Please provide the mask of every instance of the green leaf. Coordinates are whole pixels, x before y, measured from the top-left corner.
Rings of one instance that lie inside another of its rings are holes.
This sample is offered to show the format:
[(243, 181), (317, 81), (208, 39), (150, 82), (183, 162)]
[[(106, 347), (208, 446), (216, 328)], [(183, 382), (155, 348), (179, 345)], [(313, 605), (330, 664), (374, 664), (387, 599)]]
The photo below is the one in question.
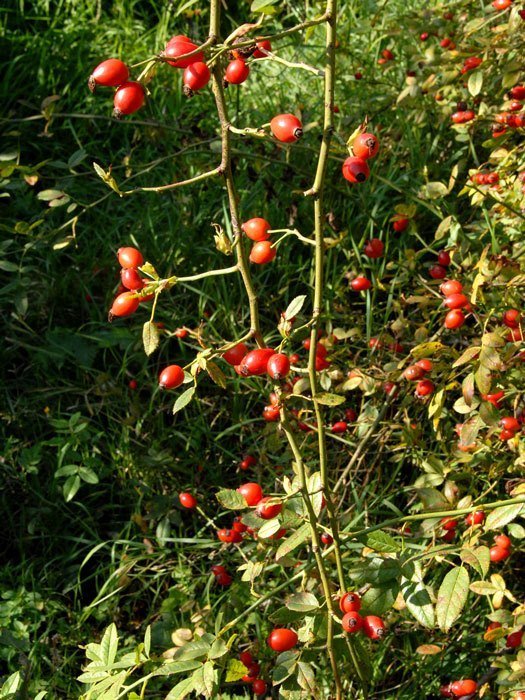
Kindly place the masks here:
[(272, 676), (274, 685), (280, 684), (293, 674), (297, 663), (297, 658), (295, 654), (290, 654), (290, 652), (285, 652), (279, 656), (279, 661), (275, 667), (274, 667)]
[(48, 202), (58, 198), (61, 198), (66, 196), (64, 192), (59, 190), (47, 189), (49, 190), (44, 190), (40, 191), (37, 195), (37, 199), (42, 201), (46, 201)]
[(469, 587), (471, 591), (478, 595), (492, 595), (498, 591), (498, 588), (492, 583), (488, 581), (476, 581), (471, 583)]
[(278, 531), (281, 527), (280, 521), (276, 518), (272, 518), (274, 519), (266, 520), (260, 528), (258, 532), (258, 536), (263, 539), (269, 538)]
[(294, 623), (304, 618), (305, 617), (305, 613), (290, 610), (284, 606), (279, 608), (274, 612), (269, 615), (270, 621), (276, 624), (282, 625), (286, 625)]
[(229, 659), (227, 664), (225, 682), (235, 682), (240, 680), (248, 671), (247, 667), (239, 660), (235, 659)]
[(97, 474), (91, 469), (86, 467), (78, 467), (78, 473), (81, 479), (85, 482), (91, 484), (95, 484), (99, 483), (99, 479)]
[(248, 563), (238, 568), (244, 571), (240, 580), (252, 583), (262, 572), (264, 568), (263, 562), (256, 561), (250, 560)]
[(486, 546), (478, 546), (480, 547), (465, 548), (461, 550), (460, 554), (461, 560), (471, 566), (482, 576), (486, 576), (490, 567), (490, 557), (489, 548)]
[(309, 697), (315, 698), (317, 694), (314, 671), (311, 664), (301, 661), (297, 662), (297, 680), (302, 689), (309, 693)]
[(118, 635), (116, 625), (113, 623), (106, 628), (100, 644), (101, 658), (105, 665), (110, 665), (114, 663), (118, 646)]
[(308, 524), (303, 524), (285, 540), (280, 545), (277, 550), (275, 557), (276, 561), (278, 561), (286, 556), (303, 543), (310, 540), (310, 528)]
[(321, 392), (316, 395), (316, 399), (317, 403), (328, 406), (336, 406), (341, 404), (345, 402), (345, 397), (341, 395), (325, 392)]
[(370, 587), (365, 593), (362, 598), (362, 607), (370, 614), (377, 615), (381, 615), (390, 609), (394, 603), (399, 591), (399, 585), (395, 582), (389, 582), (388, 586), (380, 587)]
[(210, 650), (211, 646), (209, 643), (203, 640), (196, 640), (186, 644), (175, 652), (173, 659), (178, 661), (183, 660), (191, 660), (206, 656)]
[(222, 489), (216, 493), (215, 496), (220, 505), (227, 509), (236, 510), (246, 509), (248, 507), (243, 495), (235, 490), (231, 489)]
[(267, 8), (275, 4), (279, 0), (253, 0), (250, 8), (251, 12), (263, 12)]
[(193, 691), (194, 687), (194, 680), (193, 676), (183, 680), (174, 687), (168, 694), (164, 700), (182, 700), (186, 697)]
[(63, 485), (63, 493), (65, 501), (68, 502), (72, 500), (78, 491), (80, 487), (81, 483), (81, 478), (77, 475), (73, 475), (66, 480)]
[(284, 316), (286, 320), (292, 320), (301, 310), (306, 299), (306, 295), (299, 295), (292, 300), (285, 311)]
[(157, 325), (153, 321), (148, 321), (144, 323), (142, 336), (144, 349), (146, 355), (149, 356), (156, 350), (159, 344), (160, 340), (158, 329)]
[(190, 403), (195, 393), (195, 386), (192, 386), (183, 392), (177, 399), (174, 405), (172, 411), (174, 415), (181, 410)]
[(488, 515), (484, 526), (486, 530), (491, 530), (500, 529), (517, 518), (519, 516), (525, 513), (525, 504), (521, 504), (513, 504), (495, 509)]
[(2, 685), (0, 689), (0, 698), (6, 698), (10, 695), (13, 695), (18, 689), (21, 681), (20, 672), (15, 672), (6, 679)]
[(222, 388), (226, 388), (227, 383), (225, 374), (223, 372), (216, 363), (208, 360), (206, 364), (206, 370), (213, 382)]
[(469, 587), (470, 582), (468, 572), (466, 568), (462, 566), (458, 566), (449, 571), (445, 577), (439, 589), (437, 598), (436, 609), (436, 617), (438, 625), (442, 631), (447, 632), (459, 617), (468, 599)]
[(202, 666), (202, 661), (196, 660), (185, 660), (187, 661), (167, 662), (153, 671), (151, 675), (158, 676), (165, 676), (174, 675), (180, 673), (186, 673), (194, 670)]
[(208, 659), (214, 659), (219, 658), (225, 655), (228, 651), (228, 647), (226, 643), (221, 638), (217, 638), (213, 643), (208, 654)]
[(401, 584), (401, 590), (408, 610), (419, 623), (425, 627), (430, 628), (434, 628), (435, 622), (434, 607), (427, 587), (420, 581), (411, 581), (402, 577)]
[(305, 592), (300, 592), (289, 597), (285, 604), (288, 609), (298, 612), (309, 612), (319, 608), (320, 604), (316, 596), (311, 593)]
[(366, 540), (366, 544), (369, 548), (379, 552), (390, 553), (394, 553), (400, 551), (400, 547), (393, 537), (383, 531), (379, 530), (369, 534)]
[(470, 75), (468, 81), (468, 90), (472, 96), (477, 96), (480, 92), (482, 88), (483, 82), (483, 74), (481, 70), (474, 70)]

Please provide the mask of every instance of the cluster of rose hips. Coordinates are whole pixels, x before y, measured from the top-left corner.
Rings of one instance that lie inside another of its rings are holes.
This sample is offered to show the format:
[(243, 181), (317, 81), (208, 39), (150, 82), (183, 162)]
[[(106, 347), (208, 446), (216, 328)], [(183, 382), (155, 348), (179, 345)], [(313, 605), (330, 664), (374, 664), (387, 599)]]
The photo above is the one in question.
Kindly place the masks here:
[(263, 679), (259, 678), (260, 670), (260, 665), (254, 658), (250, 651), (244, 651), (239, 654), (240, 661), (246, 666), (248, 673), (243, 676), (241, 680), (244, 682), (251, 684), (254, 695), (262, 695), (266, 693), (267, 685)]
[(348, 157), (344, 162), (342, 167), (342, 171), (344, 178), (353, 184), (361, 183), (367, 180), (370, 174), (368, 160), (376, 156), (379, 149), (379, 142), (376, 136), (370, 133), (361, 133), (355, 139), (352, 144), (352, 149), (353, 155)]
[(96, 67), (89, 78), (88, 83), (89, 88), (93, 93), (97, 87), (117, 87), (113, 100), (114, 106), (113, 116), (118, 119), (125, 115), (131, 114), (137, 111), (143, 106), (145, 99), (145, 91), (143, 85), (139, 82), (129, 80), (129, 70), (125, 63), (117, 59), (112, 58), (104, 61)]
[(525, 127), (525, 113), (515, 114), (523, 109), (523, 102), (525, 99), (525, 85), (517, 85), (510, 89), (507, 96), (509, 101), (505, 110), (496, 114), (494, 118), (494, 124), (492, 128), (494, 135), (501, 136), (507, 132), (507, 127), (513, 129)]
[(129, 247), (123, 247), (118, 250), (117, 254), (118, 260), (121, 266), (121, 283), (117, 297), (114, 300), (109, 312), (109, 320), (111, 321), (116, 317), (123, 317), (128, 316), (134, 313), (142, 302), (150, 301), (154, 296), (150, 294), (137, 294), (151, 281), (141, 277), (139, 268), (144, 262), (143, 256), (137, 248)]
[(359, 595), (354, 592), (347, 592), (340, 597), (339, 606), (343, 613), (342, 626), (344, 631), (351, 634), (361, 631), (369, 638), (373, 640), (379, 640), (386, 634), (386, 628), (384, 622), (380, 617), (373, 615), (361, 616), (359, 612), (361, 608), (361, 600)]
[(433, 364), (431, 360), (424, 358), (406, 368), (403, 373), (403, 377), (408, 380), (417, 382), (415, 390), (415, 394), (417, 398), (423, 398), (432, 394), (435, 390), (435, 386), (431, 380), (422, 378), (428, 373), (431, 372), (433, 368)]
[(254, 242), (249, 257), (250, 261), (256, 264), (265, 264), (274, 260), (277, 251), (272, 245), (269, 239), (270, 235), (271, 226), (268, 221), (260, 217), (255, 217), (243, 223), (241, 227), (248, 238)]
[[(282, 510), (282, 503), (276, 502), (274, 498), (270, 497), (264, 497), (262, 489), (260, 485), (254, 482), (248, 482), (237, 488), (237, 492), (242, 495), (248, 507), (255, 507), (255, 512), (258, 517), (265, 520), (269, 520), (278, 516)], [(220, 541), (228, 544), (233, 543), (240, 543), (243, 539), (243, 534), (247, 532), (252, 535), (256, 534), (254, 530), (246, 526), (242, 521), (241, 516), (235, 517), (231, 528), (224, 528), (217, 531), (217, 536)], [(280, 539), (286, 532), (283, 528), (272, 535), (271, 539)]]
[(273, 380), (279, 380), (285, 378), (288, 374), (290, 370), (290, 359), (285, 353), (276, 353), (272, 348), (258, 348), (250, 351), (244, 343), (238, 343), (223, 354), (223, 359), (234, 368), (237, 373), (242, 376), (260, 376), (266, 374)]
[[(490, 549), (490, 559), (493, 563), (502, 561), (510, 556), (511, 544), (511, 540), (506, 534), (499, 534), (494, 537), (494, 544)], [(456, 534), (456, 530), (459, 524), (458, 520), (454, 518), (443, 517), (439, 524), (443, 541), (450, 543), (455, 539)], [(468, 514), (465, 518), (465, 524), (469, 527), (481, 526), (485, 521), (485, 513), (481, 510)]]
[[(520, 647), (522, 643), (523, 637), (523, 628), (511, 633), (506, 636), (505, 645), (507, 649), (515, 649)], [(503, 628), (501, 622), (492, 622), (487, 626), (486, 633), (487, 633), (495, 629)]]
[(431, 266), (429, 270), (429, 274), (432, 279), (444, 279), (447, 274), (447, 269), (451, 261), (450, 254), (447, 250), (443, 250), (438, 253), (437, 259), (437, 263)]
[(213, 565), (211, 568), (211, 573), (215, 576), (215, 580), (217, 584), (221, 586), (226, 587), (230, 586), (233, 580), (233, 578), (228, 572), (224, 566), (220, 565)]
[(385, 49), (381, 51), (381, 56), (377, 61), (379, 65), (384, 65), (394, 60), (395, 58), (394, 54), (393, 53), (390, 49)]
[(443, 305), (447, 307), (449, 310), (444, 319), (444, 326), (448, 329), (457, 329), (464, 325), (466, 319), (463, 309), (468, 312), (472, 310), (468, 299), (463, 292), (463, 285), (457, 280), (448, 280), (440, 285), (440, 290), (444, 297)]
[(512, 342), (519, 342), (524, 340), (524, 337), (521, 326), (521, 314), (519, 310), (514, 308), (506, 310), (503, 314), (502, 319), (503, 324), (510, 329), (506, 337), (507, 341)]

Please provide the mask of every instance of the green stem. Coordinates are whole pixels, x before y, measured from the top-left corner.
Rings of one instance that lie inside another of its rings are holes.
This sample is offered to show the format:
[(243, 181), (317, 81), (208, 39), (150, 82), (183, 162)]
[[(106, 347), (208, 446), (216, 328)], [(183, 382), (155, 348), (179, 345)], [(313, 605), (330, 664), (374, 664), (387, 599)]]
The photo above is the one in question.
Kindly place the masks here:
[[(222, 154), (221, 163), (219, 167), (220, 173), (225, 179), (229, 205), (231, 224), (235, 240), (235, 251), (238, 266), (248, 298), (250, 311), (251, 333), (260, 347), (264, 347), (264, 342), (261, 331), (257, 298), (250, 273), (247, 253), (242, 234), (238, 198), (231, 167), (231, 141), (230, 126), (223, 85), (223, 78), (222, 69), (218, 61), (212, 66), (212, 87), (221, 128), (222, 148)], [(210, 9), (210, 27), (209, 36), (217, 40), (220, 35), (220, 0), (211, 0)]]

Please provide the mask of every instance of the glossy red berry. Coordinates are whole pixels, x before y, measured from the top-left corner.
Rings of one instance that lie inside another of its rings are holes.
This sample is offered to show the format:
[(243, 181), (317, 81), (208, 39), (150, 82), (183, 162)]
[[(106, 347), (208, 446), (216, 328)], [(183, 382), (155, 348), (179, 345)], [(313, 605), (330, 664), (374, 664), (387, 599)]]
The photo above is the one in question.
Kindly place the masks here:
[(256, 695), (261, 695), (265, 694), (267, 689), (267, 685), (265, 681), (261, 679), (258, 678), (253, 681), (252, 687), (253, 691)]
[(326, 546), (330, 546), (333, 542), (333, 538), (330, 534), (323, 532), (321, 535), (321, 542)]
[(246, 502), (247, 506), (256, 506), (260, 502), (263, 497), (263, 492), (261, 486), (258, 484), (253, 482), (249, 482), (244, 484), (237, 488), (237, 492), (241, 494)]
[(375, 156), (379, 149), (379, 142), (376, 136), (370, 133), (363, 133), (356, 137), (352, 145), (354, 156), (359, 157), (366, 160)]
[(290, 362), (288, 356), (282, 353), (276, 353), (270, 357), (267, 364), (267, 372), (270, 377), (275, 380), (279, 380), (287, 376), (290, 370)]
[(179, 365), (170, 365), (161, 372), (159, 376), (159, 387), (163, 389), (174, 389), (180, 386), (184, 380), (184, 371)]
[(239, 654), (239, 658), (240, 660), (248, 669), (255, 663), (252, 654), (248, 651), (244, 651)]
[(380, 239), (376, 238), (371, 238), (365, 245), (363, 251), (366, 256), (372, 259), (376, 259), (381, 257), (384, 252), (384, 243)]
[(250, 70), (249, 66), (241, 59), (235, 59), (228, 64), (225, 73), (225, 80), (231, 84), (242, 84), (248, 77)]
[(109, 321), (112, 321), (114, 317), (124, 317), (133, 314), (137, 309), (139, 305), (139, 299), (133, 296), (132, 292), (123, 292), (116, 297), (112, 305), (108, 315)]
[(222, 573), (222, 574), (217, 575), (215, 580), (217, 584), (226, 587), (230, 586), (233, 580), (232, 576), (230, 574), (226, 573)]
[(242, 360), (240, 364), (240, 372), (245, 376), (259, 376), (265, 374), (267, 370), (268, 362), (271, 356), (275, 354), (274, 350), (270, 348), (258, 348), (247, 353)]
[(272, 49), (270, 40), (264, 39), (256, 41), (256, 49), (252, 55), (254, 59), (262, 58), (266, 56), (266, 52), (265, 54), (264, 51), (269, 51), (270, 53)]
[(505, 416), (500, 420), (500, 424), (503, 429), (510, 431), (515, 432), (520, 429), (520, 423), (515, 417), (511, 416)]
[(196, 92), (204, 88), (208, 84), (211, 75), (208, 67), (203, 61), (192, 63), (184, 70), (183, 79), (183, 88), (184, 94), (190, 97)]
[(365, 159), (355, 156), (350, 156), (343, 162), (342, 171), (343, 177), (353, 184), (365, 182), (368, 178), (370, 173), (369, 167)]
[(239, 365), (248, 352), (247, 346), (243, 343), (238, 343), (238, 344), (227, 350), (222, 356), (225, 361), (232, 366)]
[(392, 225), (394, 230), (397, 232), (402, 232), (408, 228), (410, 221), (408, 218), (404, 217), (399, 217), (394, 220)]
[(360, 596), (356, 593), (352, 592), (348, 592), (343, 594), (339, 600), (339, 607), (343, 613), (355, 612), (359, 612), (361, 608), (361, 600)]
[(186, 68), (196, 62), (201, 62), (204, 60), (204, 56), (202, 52), (199, 52), (190, 57), (180, 59), (179, 57), (192, 52), (199, 47), (185, 36), (178, 35), (171, 38), (167, 44), (164, 52), (166, 57), (174, 60), (167, 61), (168, 65), (178, 68)]
[(432, 371), (433, 367), (433, 365), (432, 361), (427, 358), (422, 358), (424, 359), (419, 360), (415, 363), (417, 367), (419, 367), (422, 371), (426, 373)]
[(355, 633), (359, 631), (363, 626), (363, 619), (358, 612), (348, 612), (343, 616), (342, 620), (342, 624), (343, 630), (349, 633)]
[(508, 648), (515, 649), (521, 646), (523, 637), (523, 630), (519, 630), (512, 633), (507, 636), (506, 641), (506, 647)]
[(429, 268), (429, 274), (432, 279), (443, 279), (446, 277), (447, 271), (445, 267), (436, 264)]
[(254, 243), (249, 256), (250, 261), (256, 264), (265, 264), (274, 260), (277, 252), (276, 248), (273, 248), (271, 243), (268, 239)]
[(364, 291), (370, 289), (371, 283), (369, 279), (364, 276), (359, 276), (355, 278), (350, 282), (350, 286), (355, 292)]
[(117, 87), (129, 80), (129, 70), (125, 63), (117, 59), (112, 58), (104, 61), (97, 66), (93, 71), (88, 82), (89, 89), (94, 92), (96, 86), (113, 87)]
[(403, 375), (404, 378), (410, 381), (416, 381), (420, 379), (424, 376), (425, 370), (418, 365), (416, 363), (415, 365), (411, 365), (404, 370)]
[(257, 460), (254, 456), (250, 455), (246, 455), (243, 459), (240, 464), (240, 469), (245, 471), (249, 469), (257, 464)]
[(256, 509), (256, 514), (261, 518), (267, 520), (274, 518), (278, 516), (282, 510), (282, 503), (278, 502), (269, 503), (269, 501), (273, 500), (272, 497), (263, 497), (258, 503)]
[(363, 617), (363, 624), (362, 628), (366, 636), (373, 640), (379, 640), (384, 636), (386, 632), (386, 628), (384, 623), (382, 619), (377, 616), (371, 615)]
[(388, 61), (393, 60), (394, 60), (394, 55), (392, 51), (388, 49), (384, 49), (382, 52), (382, 57)]
[(225, 543), (238, 543), (242, 541), (242, 535), (234, 530), (230, 529), (224, 529), (217, 530), (217, 536), (219, 540)]
[(131, 390), (135, 390), (138, 388), (138, 384), (137, 380), (133, 379), (129, 381), (128, 385)]
[(275, 651), (281, 653), (289, 650), (296, 646), (299, 637), (295, 631), (285, 628), (274, 628), (267, 639), (267, 643), (270, 648)]
[(459, 309), (465, 307), (468, 303), (468, 299), (464, 294), (460, 293), (455, 293), (449, 295), (445, 297), (443, 304), (450, 309)]
[(234, 519), (232, 526), (232, 529), (239, 533), (243, 533), (247, 531), (247, 527), (242, 521), (242, 520), (241, 516), (236, 516)]
[(512, 0), (493, 0), (492, 4), (491, 2), (493, 8), (497, 11), (502, 11), (509, 8), (512, 4)]
[(441, 519), (440, 524), (441, 528), (446, 531), (455, 530), (455, 529), (458, 525), (458, 521), (457, 520), (452, 518), (445, 517)]
[(461, 293), (463, 288), (462, 284), (457, 280), (447, 280), (440, 285), (440, 290), (442, 294), (446, 297), (452, 294)]
[(500, 546), (496, 545), (490, 549), (490, 561), (496, 563), (504, 560), (510, 556), (510, 550)]
[(194, 495), (188, 492), (183, 492), (179, 494), (179, 500), (182, 506), (187, 509), (192, 509), (196, 508), (197, 504), (197, 500)]
[(448, 312), (444, 320), (444, 324), (447, 329), (456, 329), (462, 326), (465, 322), (465, 317), (463, 313), (460, 309), (456, 309)]
[(476, 511), (468, 514), (465, 518), (465, 523), (470, 527), (477, 525), (482, 525), (484, 522), (486, 517), (484, 511)]
[(464, 680), (456, 681), (450, 684), (450, 691), (454, 697), (461, 697), (475, 693), (477, 689), (477, 683), (473, 680), (468, 679)]
[(143, 264), (144, 260), (142, 255), (138, 249), (131, 247), (121, 247), (117, 252), (118, 261), (122, 268), (126, 269), (131, 268), (138, 268)]
[(450, 264), (451, 260), (450, 253), (444, 250), (439, 252), (438, 257), (438, 264), (442, 266), (446, 267)]
[(295, 115), (289, 114), (282, 114), (274, 117), (270, 122), (270, 126), (273, 136), (279, 141), (286, 143), (291, 143), (297, 141), (303, 135), (302, 124), (300, 120)]
[(241, 228), (250, 239), (257, 242), (266, 240), (270, 238), (269, 230), (271, 230), (271, 226), (267, 220), (257, 217), (249, 220), (242, 224)]
[(513, 329), (518, 328), (521, 320), (521, 316), (520, 312), (516, 309), (509, 309), (504, 312), (502, 319), (503, 323), (508, 327)]
[(435, 385), (429, 379), (425, 379), (418, 382), (416, 386), (415, 392), (416, 396), (420, 398), (428, 396), (432, 394), (435, 389)]
[(135, 268), (126, 268), (121, 270), (121, 280), (122, 284), (126, 289), (134, 291), (144, 288), (144, 283), (137, 269)]
[(345, 433), (348, 427), (346, 422), (344, 421), (338, 421), (334, 423), (333, 424), (331, 428), (331, 432), (337, 434), (341, 434)]
[(145, 92), (141, 83), (133, 81), (129, 81), (120, 85), (115, 93), (113, 102), (114, 106), (113, 115), (116, 119), (122, 118), (122, 116), (134, 113), (142, 107), (145, 101)]
[(496, 536), (495, 535), (494, 540), (495, 544), (506, 549), (510, 549), (512, 545), (512, 541), (511, 540), (507, 535), (503, 534), (500, 534)]

